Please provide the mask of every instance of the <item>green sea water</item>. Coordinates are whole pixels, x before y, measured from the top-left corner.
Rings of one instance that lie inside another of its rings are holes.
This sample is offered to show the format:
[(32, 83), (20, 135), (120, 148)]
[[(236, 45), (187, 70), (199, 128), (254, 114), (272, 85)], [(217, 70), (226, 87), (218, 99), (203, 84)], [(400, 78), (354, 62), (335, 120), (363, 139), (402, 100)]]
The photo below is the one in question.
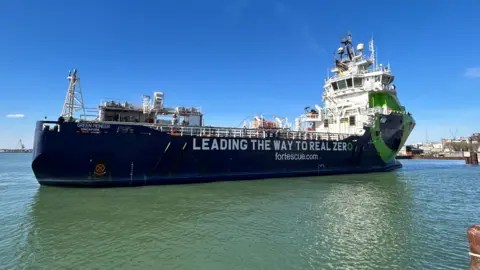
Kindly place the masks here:
[(40, 187), (33, 176), (30, 167), (31, 154), (0, 154), (0, 269), (282, 269), (468, 269), (469, 261), (466, 231), (469, 226), (480, 222), (480, 167), (465, 165), (463, 161), (404, 160), (404, 168), (388, 173), (210, 183), (206, 184), (97, 189)]

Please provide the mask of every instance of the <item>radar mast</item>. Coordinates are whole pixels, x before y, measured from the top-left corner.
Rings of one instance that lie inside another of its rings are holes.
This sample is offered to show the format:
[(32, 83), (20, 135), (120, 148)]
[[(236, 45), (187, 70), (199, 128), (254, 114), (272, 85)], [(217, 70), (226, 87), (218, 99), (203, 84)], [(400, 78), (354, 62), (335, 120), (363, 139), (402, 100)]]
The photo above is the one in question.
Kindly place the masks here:
[(69, 82), (69, 86), (65, 100), (62, 112), (61, 117), (66, 118), (73, 118), (73, 116), (76, 112), (81, 111), (84, 113), (81, 116), (85, 117), (85, 107), (84, 107), (82, 91), (80, 85), (80, 78), (76, 76), (77, 72), (77, 69), (73, 69), (75, 70), (69, 72), (68, 78)]

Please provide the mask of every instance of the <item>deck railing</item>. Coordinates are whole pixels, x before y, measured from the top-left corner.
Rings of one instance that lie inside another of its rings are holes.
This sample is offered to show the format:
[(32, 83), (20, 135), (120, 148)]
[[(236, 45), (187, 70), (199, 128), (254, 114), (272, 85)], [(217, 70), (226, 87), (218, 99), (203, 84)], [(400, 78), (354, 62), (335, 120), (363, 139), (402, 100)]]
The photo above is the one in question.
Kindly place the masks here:
[[(140, 126), (145, 126), (159, 131), (168, 133), (175, 136), (196, 136), (207, 137), (252, 138), (270, 138), (298, 140), (319, 140), (340, 141), (352, 136), (356, 136), (355, 134), (335, 133), (308, 131), (295, 131), (287, 129), (256, 129), (244, 128), (222, 127), (196, 126), (187, 126), (161, 125), (141, 123), (117, 122), (106, 121), (100, 123), (104, 124), (122, 125), (129, 126), (133, 125)], [(58, 122), (54, 121), (43, 121), (43, 131), (60, 131), (60, 126)], [(78, 121), (85, 123), (99, 123), (98, 121)]]
[(226, 127), (200, 127), (166, 126), (149, 125), (149, 127), (160, 131), (170, 133), (171, 135), (184, 136), (218, 137), (243, 138), (271, 138), (286, 139), (309, 140), (326, 140), (339, 141), (354, 135), (352, 134), (329, 133), (306, 131), (296, 131), (276, 129), (269, 130), (265, 129), (230, 128)]
[(406, 114), (406, 112), (404, 111), (399, 111), (393, 110), (387, 107), (375, 107), (371, 108), (368, 108), (367, 111), (367, 115), (374, 115), (377, 113), (386, 115), (395, 114)]

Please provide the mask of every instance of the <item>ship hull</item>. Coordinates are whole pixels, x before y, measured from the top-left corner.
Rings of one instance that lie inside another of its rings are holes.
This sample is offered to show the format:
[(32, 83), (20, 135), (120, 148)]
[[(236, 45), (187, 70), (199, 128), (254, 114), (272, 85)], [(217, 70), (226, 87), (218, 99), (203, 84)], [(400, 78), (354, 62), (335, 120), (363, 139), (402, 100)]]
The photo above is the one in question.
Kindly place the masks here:
[[(71, 186), (131, 186), (161, 184), (199, 183), (203, 182), (309, 176), (390, 171), (402, 167), (395, 157), (412, 128), (405, 114), (379, 116), (375, 127), (365, 128), (364, 135), (347, 137), (340, 140), (319, 140), (297, 139), (229, 137), (208, 137), (183, 134), (180, 136), (138, 125), (59, 123), (43, 121), (38, 121), (36, 125), (32, 169), (38, 182), (42, 185)], [(387, 122), (380, 123), (381, 116)], [(55, 127), (45, 128), (46, 124)]]

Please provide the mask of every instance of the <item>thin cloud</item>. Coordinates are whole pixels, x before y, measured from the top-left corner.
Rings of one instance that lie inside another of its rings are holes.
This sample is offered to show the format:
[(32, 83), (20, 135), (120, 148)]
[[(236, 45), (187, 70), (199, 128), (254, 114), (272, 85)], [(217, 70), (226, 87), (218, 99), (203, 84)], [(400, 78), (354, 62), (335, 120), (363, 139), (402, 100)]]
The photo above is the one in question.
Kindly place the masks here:
[(5, 116), (8, 118), (25, 118), (25, 115), (23, 114), (9, 114)]
[(467, 68), (465, 74), (466, 77), (475, 78), (480, 78), (480, 67), (475, 67), (473, 68)]

